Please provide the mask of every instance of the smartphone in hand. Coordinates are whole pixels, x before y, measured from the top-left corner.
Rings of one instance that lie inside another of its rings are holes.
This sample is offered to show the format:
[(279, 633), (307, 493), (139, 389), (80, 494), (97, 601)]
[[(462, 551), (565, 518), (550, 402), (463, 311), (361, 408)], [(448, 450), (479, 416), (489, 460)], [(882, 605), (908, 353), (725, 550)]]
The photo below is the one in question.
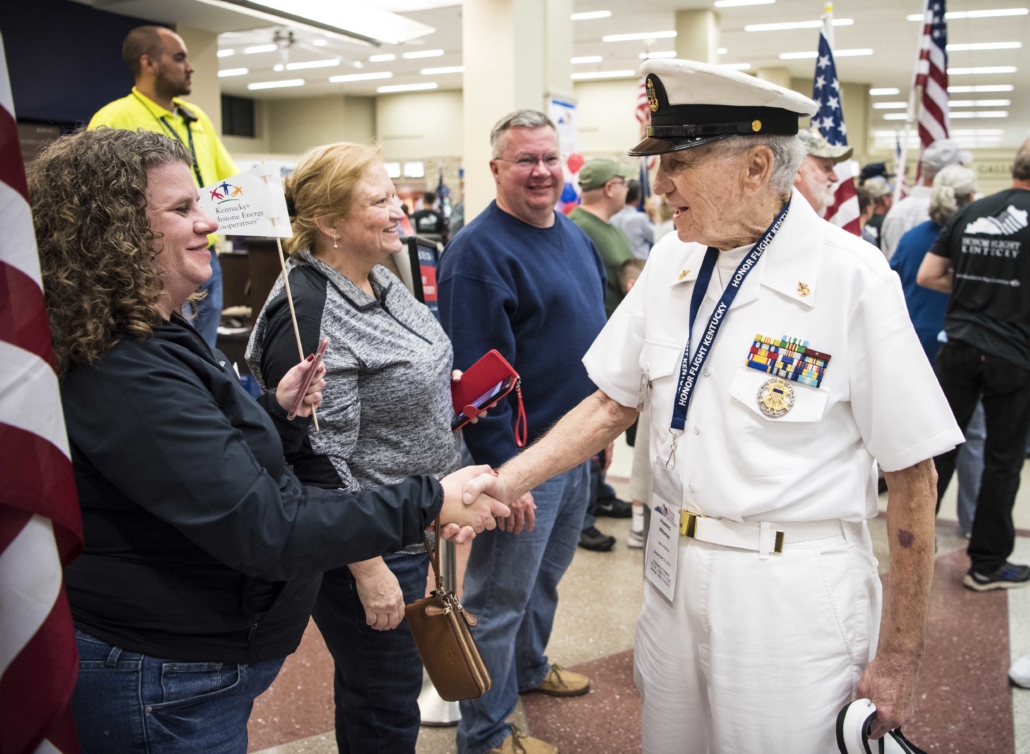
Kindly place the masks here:
[(452, 432), (468, 424), (471, 418), (469, 414), (474, 410), (474, 416), (478, 416), (486, 407), (507, 395), (514, 385), (515, 377), (509, 375), (485, 393), (474, 400), (460, 412), (456, 413), (451, 425)]
[(317, 372), (330, 341), (329, 337), (324, 337), (321, 341), (300, 388), (290, 410), (287, 415), (287, 419), (291, 421), (295, 418), (301, 406), (306, 393), (314, 376)]

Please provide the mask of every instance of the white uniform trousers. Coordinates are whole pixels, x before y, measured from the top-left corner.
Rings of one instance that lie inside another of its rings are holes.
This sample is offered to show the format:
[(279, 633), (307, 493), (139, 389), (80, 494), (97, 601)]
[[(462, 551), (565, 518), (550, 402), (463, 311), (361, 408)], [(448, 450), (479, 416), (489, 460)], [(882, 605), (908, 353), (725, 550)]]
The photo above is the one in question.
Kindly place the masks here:
[(674, 602), (672, 606), (647, 582), (636, 636), (634, 677), (643, 699), (643, 754), (831, 754), (836, 752), (835, 721), (839, 709), (853, 699), (860, 675), (875, 653), (881, 608), (881, 587), (867, 527), (864, 523), (845, 523), (846, 535), (788, 544), (783, 553), (761, 560), (757, 552), (732, 549), (681, 537)]

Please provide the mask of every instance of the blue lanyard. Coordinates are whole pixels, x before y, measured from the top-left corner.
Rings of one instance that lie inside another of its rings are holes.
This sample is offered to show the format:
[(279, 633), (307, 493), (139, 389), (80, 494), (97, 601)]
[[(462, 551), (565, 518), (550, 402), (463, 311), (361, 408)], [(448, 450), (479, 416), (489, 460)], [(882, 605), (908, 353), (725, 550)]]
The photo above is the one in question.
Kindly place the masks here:
[(690, 340), (696, 317), (707, 291), (719, 253), (713, 246), (708, 248), (692, 292), (687, 345), (682, 358), (671, 424), (671, 429), (680, 431), (684, 429), (687, 412), (696, 381), (711, 350), (726, 313), (750, 271), (754, 268), (780, 228), (787, 214), (790, 204), (789, 200), (766, 231), (740, 263), (714, 309), (697, 349), (692, 358)]
[[(195, 150), (193, 136), (190, 121), (184, 117), (186, 127), (188, 136), (188, 145), (192, 161), (192, 166), (194, 174), (198, 184), (198, 188), (203, 188), (205, 185), (200, 171)], [(157, 116), (135, 92), (131, 92), (143, 106), (165, 129), (175, 140), (181, 144), (183, 143), (179, 135), (168, 122), (164, 116)]]

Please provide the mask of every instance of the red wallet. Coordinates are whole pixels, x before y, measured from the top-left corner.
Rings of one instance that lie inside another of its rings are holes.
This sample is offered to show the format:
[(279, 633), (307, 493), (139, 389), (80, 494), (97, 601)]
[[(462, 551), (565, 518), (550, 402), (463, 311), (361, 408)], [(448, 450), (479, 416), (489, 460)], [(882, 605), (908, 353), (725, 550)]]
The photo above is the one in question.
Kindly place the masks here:
[[(485, 412), (485, 408), (477, 408), (477, 403), (487, 405), (503, 398), (514, 389), (518, 400), (517, 420), (515, 427), (515, 439), (518, 447), (524, 447), (527, 440), (528, 427), (523, 402), (519, 375), (497, 350), (491, 350), (466, 370), (459, 381), (452, 383), (452, 402), (455, 413), (466, 420), (457, 424), (455, 428), (463, 426), (469, 418), (473, 418)], [(482, 400), (489, 395), (489, 400)]]

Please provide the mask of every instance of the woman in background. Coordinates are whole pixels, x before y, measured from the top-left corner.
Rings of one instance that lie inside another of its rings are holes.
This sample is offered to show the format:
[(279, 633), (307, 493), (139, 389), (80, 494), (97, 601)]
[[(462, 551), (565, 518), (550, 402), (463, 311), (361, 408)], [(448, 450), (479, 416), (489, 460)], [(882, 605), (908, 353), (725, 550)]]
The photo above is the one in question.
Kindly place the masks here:
[[(418, 473), (439, 477), (460, 467), (459, 440), (451, 428), (451, 344), (437, 320), (382, 263), (401, 248), (399, 225), (404, 216), (396, 200), (394, 187), (375, 147), (340, 142), (308, 151), (285, 184), (294, 233), (287, 246), (291, 255), (289, 277), (304, 350), (310, 353), (324, 336), (331, 339), (325, 358), (327, 374), (318, 432), (307, 432), (298, 450), (287, 458), (304, 484), (359, 492)], [(429, 558), (421, 544), (325, 573), (313, 615), (335, 661), (336, 734), (339, 752), (414, 753), (420, 722), (417, 700), (422, 684), (422, 665), (404, 615), (404, 605), (425, 596)], [(278, 282), (259, 316), (246, 355), (252, 371), (268, 390), (275, 389), (296, 358), (297, 348), (282, 282)]]

